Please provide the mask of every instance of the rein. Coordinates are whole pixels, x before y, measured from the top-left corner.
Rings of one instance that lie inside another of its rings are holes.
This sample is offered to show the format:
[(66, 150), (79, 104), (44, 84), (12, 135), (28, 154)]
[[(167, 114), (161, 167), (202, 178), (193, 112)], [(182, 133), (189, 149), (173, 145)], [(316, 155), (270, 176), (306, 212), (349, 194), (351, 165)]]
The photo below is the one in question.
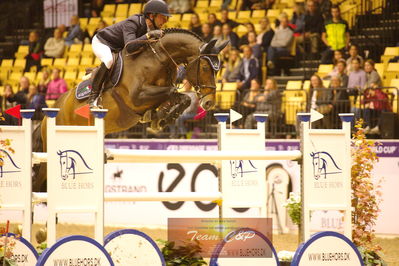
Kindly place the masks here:
[[(209, 56), (218, 56), (214, 54), (201, 54), (197, 56), (197, 57), (186, 64), (185, 65), (186, 68), (195, 63), (197, 63), (196, 84), (192, 84), (199, 98), (199, 100), (209, 95), (213, 94), (212, 92), (202, 95), (199, 94), (199, 91), (204, 88), (207, 88), (216, 89), (216, 86), (208, 86), (200, 84), (199, 80), (200, 72), (200, 60), (202, 57)], [(176, 68), (179, 66), (164, 46), (160, 38), (158, 41), (162, 50), (164, 51), (168, 58), (172, 61)], [(162, 61), (161, 60), (158, 54), (150, 43), (148, 43), (152, 51), (157, 57), (160, 61)]]

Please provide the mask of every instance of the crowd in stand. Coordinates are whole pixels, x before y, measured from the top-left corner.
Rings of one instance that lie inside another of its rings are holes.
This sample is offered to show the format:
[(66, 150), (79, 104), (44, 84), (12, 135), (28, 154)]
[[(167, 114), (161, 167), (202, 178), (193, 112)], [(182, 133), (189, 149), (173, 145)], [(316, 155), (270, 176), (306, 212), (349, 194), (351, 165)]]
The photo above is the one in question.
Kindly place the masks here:
[[(381, 78), (376, 71), (372, 60), (364, 60), (357, 46), (350, 43), (348, 23), (341, 18), (339, 7), (331, 4), (330, 0), (309, 0), (302, 4), (296, 4), (294, 13), (291, 19), (283, 12), (276, 20), (274, 30), (267, 16), (259, 21), (259, 32), (251, 22), (243, 24), (248, 31), (240, 37), (233, 30), (241, 24), (231, 19), (228, 10), (229, 0), (224, 0), (219, 20), (213, 12), (209, 14), (206, 21), (201, 21), (199, 16), (194, 13), (191, 18), (189, 29), (200, 36), (206, 41), (217, 40), (217, 45), (228, 39), (231, 43), (219, 54), (224, 70), (217, 82), (228, 83), (233, 82), (237, 84), (236, 108), (244, 114), (244, 121), (241, 126), (250, 127), (254, 125), (253, 112), (263, 112), (271, 114), (270, 118), (272, 130), (276, 130), (277, 125), (283, 118), (281, 107), (283, 94), (277, 87), (276, 81), (269, 75), (288, 57), (310, 55), (310, 59), (321, 59), (321, 64), (334, 64), (334, 68), (324, 79), (331, 79), (329, 87), (324, 87), (322, 78), (316, 75), (312, 75), (308, 101), (308, 109), (314, 109), (325, 115), (326, 119), (317, 126), (324, 128), (335, 127), (332, 117), (341, 112), (354, 112), (357, 118), (362, 116), (366, 121), (366, 131), (378, 134), (378, 117), (381, 112), (390, 110), (387, 95), (380, 89), (382, 85)], [(48, 69), (43, 69), (43, 79), (37, 84), (33, 84), (26, 77), (22, 77), (18, 89), (15, 95), (11, 86), (5, 85), (5, 93), (2, 100), (2, 108), (5, 109), (18, 103), (25, 107), (40, 108), (46, 105), (45, 100), (54, 100), (67, 90), (66, 82), (61, 78), (60, 70), (55, 68), (51, 74)], [(29, 47), (29, 53), (26, 57), (26, 72), (34, 65), (40, 70), (40, 58), (62, 58), (66, 48), (74, 43), (90, 42), (90, 36), (80, 28), (78, 16), (73, 16), (68, 31), (63, 24), (54, 30), (53, 35), (44, 42), (36, 31), (32, 31), (26, 43)], [(275, 1), (243, 0), (241, 10), (251, 10), (271, 7)], [(191, 0), (171, 0), (169, 6), (175, 12), (182, 13), (192, 11)], [(92, 1), (91, 16), (99, 16), (105, 1)], [(364, 108), (360, 109), (351, 107), (349, 96), (355, 96), (355, 103), (359, 100)], [(270, 78), (262, 77), (262, 67), (266, 67)], [(179, 129), (171, 128), (173, 135), (178, 134)], [(108, 26), (101, 20), (99, 29)], [(186, 117), (193, 117), (192, 109)], [(262, 84), (261, 80), (265, 80), (264, 88)], [(184, 130), (184, 124), (178, 127)]]

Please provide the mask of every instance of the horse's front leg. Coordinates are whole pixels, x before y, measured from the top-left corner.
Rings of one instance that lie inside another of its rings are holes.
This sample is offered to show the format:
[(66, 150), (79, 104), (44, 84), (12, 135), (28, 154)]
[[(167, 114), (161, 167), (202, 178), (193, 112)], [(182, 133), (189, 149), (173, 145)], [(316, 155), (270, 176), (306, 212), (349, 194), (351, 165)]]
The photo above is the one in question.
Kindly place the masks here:
[(177, 118), (184, 112), (184, 110), (188, 108), (191, 102), (191, 98), (188, 95), (175, 92), (173, 92), (168, 101), (166, 101), (159, 106), (156, 115), (157, 119), (152, 121), (151, 126), (154, 130), (158, 130), (164, 127), (168, 124), (174, 123)]

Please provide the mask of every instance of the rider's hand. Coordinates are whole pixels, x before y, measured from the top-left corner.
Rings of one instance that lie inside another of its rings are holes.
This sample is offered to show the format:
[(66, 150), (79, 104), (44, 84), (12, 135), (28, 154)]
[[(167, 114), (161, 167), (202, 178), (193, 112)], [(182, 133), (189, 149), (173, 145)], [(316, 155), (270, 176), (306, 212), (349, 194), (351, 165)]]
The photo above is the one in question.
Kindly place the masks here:
[(161, 30), (153, 30), (151, 31), (150, 31), (146, 34), (148, 39), (158, 39), (162, 37), (163, 35), (163, 31)]

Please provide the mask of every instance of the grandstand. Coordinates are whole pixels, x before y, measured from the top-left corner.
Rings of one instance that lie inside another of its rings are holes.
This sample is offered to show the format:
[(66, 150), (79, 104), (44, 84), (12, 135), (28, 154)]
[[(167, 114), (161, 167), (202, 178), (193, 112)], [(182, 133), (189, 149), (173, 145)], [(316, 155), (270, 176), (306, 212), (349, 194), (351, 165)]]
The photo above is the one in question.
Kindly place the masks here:
[[(351, 43), (356, 44), (360, 49), (364, 58), (372, 59), (377, 62), (375, 67), (383, 81), (383, 90), (388, 94), (393, 113), (398, 117), (398, 111), (399, 63), (389, 61), (399, 55), (399, 49), (397, 45), (399, 41), (399, 5), (397, 0), (333, 0), (333, 4), (339, 4), (342, 16), (348, 23), (350, 28)], [(35, 66), (28, 71), (24, 72), (26, 61), (25, 57), (28, 53), (28, 46), (19, 44), (26, 38), (31, 30), (39, 30), (41, 36), (46, 37), (51, 35), (53, 29), (45, 29), (43, 19), (43, 1), (32, 0), (25, 3), (27, 11), (19, 11), (13, 20), (9, 11), (2, 18), (2, 26), (6, 34), (0, 38), (0, 55), (1, 59), (0, 70), (0, 94), (2, 94), (4, 84), (11, 84), (15, 92), (18, 87), (19, 80), (22, 76), (26, 76), (36, 85), (41, 78), (41, 74)], [(143, 7), (143, 3), (130, 1), (106, 1), (101, 13), (101, 17), (84, 17), (85, 1), (79, 1), (80, 7), (80, 26), (88, 35), (85, 42), (73, 44), (66, 49), (62, 58), (41, 58), (41, 66), (51, 69), (56, 67), (62, 69), (62, 76), (67, 83), (69, 88), (76, 86), (82, 79), (85, 74), (85, 69), (97, 66), (101, 63), (92, 52), (89, 39), (93, 36), (101, 19), (109, 25), (120, 22), (129, 16), (141, 12)], [(283, 61), (283, 72), (272, 77), (277, 81), (278, 87), (282, 92), (283, 98), (281, 109), (283, 113), (277, 132), (271, 137), (280, 137), (295, 136), (297, 123), (295, 114), (300, 111), (305, 111), (309, 108), (311, 97), (309, 89), (310, 85), (309, 79), (315, 72), (323, 77), (332, 70), (333, 65), (320, 63), (320, 60), (311, 59), (304, 55), (298, 54), (294, 46), (290, 57)], [(275, 23), (281, 13), (286, 13), (290, 18), (294, 15), (294, 4), (305, 0), (276, 0), (271, 8), (255, 10), (240, 10), (242, 0), (231, 0), (229, 7), (229, 18), (243, 24), (249, 22), (255, 24), (255, 29), (259, 30), (259, 21), (266, 16), (275, 28)], [(220, 83), (217, 87), (217, 103), (215, 111), (225, 111), (236, 106), (237, 88), (237, 83)], [(214, 13), (220, 19), (223, 0), (196, 0), (192, 11), (199, 14), (201, 21), (206, 21), (209, 13)], [(200, 128), (201, 133), (198, 137), (215, 137), (216, 130), (212, 115), (208, 114), (203, 121), (189, 121), (190, 126)], [(165, 27), (178, 27), (189, 29), (192, 12), (182, 14), (174, 14), (167, 23)], [(131, 137), (145, 137), (149, 135), (145, 127), (137, 127), (120, 135)], [(0, 10), (16, 10), (15, 5), (20, 5), (19, 1), (5, 1), (0, 4)], [(266, 65), (264, 51), (261, 65), (262, 81), (269, 77)], [(240, 38), (246, 33), (246, 28), (241, 25), (234, 29)], [(351, 106), (361, 108), (360, 103), (351, 97)], [(21, 21), (16, 20), (26, 14), (21, 12), (31, 12), (32, 16), (27, 16)], [(159, 137), (168, 137), (166, 130), (164, 134), (158, 134)], [(224, 72), (223, 68), (218, 75), (220, 80)], [(395, 133), (388, 134), (392, 139)], [(325, 81), (325, 85), (329, 86), (329, 81)]]

